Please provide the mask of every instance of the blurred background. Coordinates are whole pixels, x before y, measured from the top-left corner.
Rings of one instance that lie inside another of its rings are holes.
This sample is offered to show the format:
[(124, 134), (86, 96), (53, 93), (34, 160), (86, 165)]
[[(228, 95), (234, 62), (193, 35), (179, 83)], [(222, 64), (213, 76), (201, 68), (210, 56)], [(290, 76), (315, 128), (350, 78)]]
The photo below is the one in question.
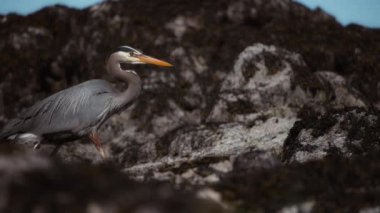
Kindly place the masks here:
[[(351, 0), (335, 0), (331, 1), (315, 0), (294, 0), (299, 2), (312, 9), (319, 7), (331, 15), (333, 15), (338, 21), (344, 25), (354, 23), (369, 27), (376, 28), (380, 28), (380, 21), (378, 17), (378, 12), (380, 9), (380, 3), (376, 0), (365, 0), (361, 1)], [(79, 1), (71, 0), (37, 0), (33, 1), (21, 0), (14, 1), (10, 0), (3, 0), (0, 10), (0, 14), (5, 14), (13, 12), (25, 15), (32, 13), (44, 7), (56, 4), (60, 4), (79, 9), (91, 6), (102, 1), (103, 0), (77, 0)]]

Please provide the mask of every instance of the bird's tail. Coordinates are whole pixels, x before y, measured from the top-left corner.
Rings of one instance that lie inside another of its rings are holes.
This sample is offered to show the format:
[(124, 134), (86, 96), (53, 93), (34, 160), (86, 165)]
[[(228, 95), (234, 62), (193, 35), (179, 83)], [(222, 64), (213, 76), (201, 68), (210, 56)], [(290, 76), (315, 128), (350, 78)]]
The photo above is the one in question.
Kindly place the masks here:
[(17, 133), (18, 131), (17, 124), (19, 124), (19, 120), (17, 119), (12, 119), (1, 129), (0, 134), (0, 139), (1, 141), (5, 140), (10, 136)]
[(9, 137), (9, 133), (3, 129), (2, 129), (0, 133), (0, 141), (4, 141), (5, 140)]

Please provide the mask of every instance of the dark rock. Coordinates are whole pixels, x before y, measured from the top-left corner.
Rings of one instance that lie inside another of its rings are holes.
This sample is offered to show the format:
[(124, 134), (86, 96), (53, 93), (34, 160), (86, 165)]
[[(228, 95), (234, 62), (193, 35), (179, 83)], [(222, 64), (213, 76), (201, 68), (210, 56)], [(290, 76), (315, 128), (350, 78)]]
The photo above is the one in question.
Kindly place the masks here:
[(296, 122), (294, 126), (290, 131), (289, 135), (285, 141), (283, 149), (283, 160), (286, 162), (305, 162), (305, 161), (322, 159), (329, 156), (334, 156), (351, 157), (357, 155), (367, 155), (371, 153), (380, 151), (380, 135), (379, 131), (380, 125), (380, 113), (376, 110), (366, 110), (362, 108), (346, 108), (344, 109), (331, 111), (325, 115), (321, 115), (317, 113), (307, 116)]
[[(0, 165), (1, 169), (0, 200), (0, 212), (122, 212), (214, 212), (216, 211), (227, 212), (224, 208), (208, 199), (197, 198), (194, 192), (175, 189), (169, 183), (159, 182), (140, 183), (130, 180), (126, 175), (121, 173), (108, 165), (91, 166), (82, 164), (63, 164), (51, 161), (50, 159), (40, 156), (36, 153), (21, 151), (14, 148), (1, 146)], [(10, 151), (4, 154), (5, 149)]]
[(376, 209), (380, 204), (379, 176), (380, 172), (379, 161), (380, 163), (379, 152), (366, 156), (356, 156), (351, 159), (337, 158), (330, 158), (320, 161), (308, 162), (301, 164), (295, 164), (287, 165), (271, 168), (254, 168), (243, 170), (233, 170), (229, 173), (219, 182), (215, 185), (215, 189), (221, 192), (225, 200), (236, 203), (237, 211), (249, 211), (253, 212), (257, 211), (268, 212), (293, 212), (299, 210), (302, 212), (330, 212), (334, 211), (345, 212), (357, 212), (364, 210)]
[(281, 161), (280, 160), (277, 156), (272, 153), (266, 151), (258, 150), (252, 149), (254, 150), (249, 150), (237, 156), (234, 160), (233, 166), (233, 170), (236, 172), (244, 171), (261, 168), (266, 169), (272, 168), (281, 165)]

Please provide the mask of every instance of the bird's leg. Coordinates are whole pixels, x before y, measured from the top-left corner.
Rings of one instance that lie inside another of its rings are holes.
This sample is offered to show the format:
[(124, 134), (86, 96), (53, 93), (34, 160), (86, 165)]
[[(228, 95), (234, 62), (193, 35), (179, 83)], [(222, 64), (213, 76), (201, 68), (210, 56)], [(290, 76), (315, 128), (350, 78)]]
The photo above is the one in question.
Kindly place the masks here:
[(41, 144), (40, 142), (37, 142), (35, 143), (33, 148), (35, 149), (39, 149)]
[(106, 159), (106, 154), (101, 143), (99, 135), (95, 132), (93, 132), (89, 134), (89, 137), (96, 147), (98, 151), (103, 159)]

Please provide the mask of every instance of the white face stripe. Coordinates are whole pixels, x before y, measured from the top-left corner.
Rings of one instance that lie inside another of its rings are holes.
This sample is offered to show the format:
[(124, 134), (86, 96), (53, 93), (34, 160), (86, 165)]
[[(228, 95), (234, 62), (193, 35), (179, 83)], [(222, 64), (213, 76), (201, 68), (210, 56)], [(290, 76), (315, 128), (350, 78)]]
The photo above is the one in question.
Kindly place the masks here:
[(136, 57), (131, 56), (131, 54), (126, 52), (120, 51), (116, 52), (116, 54), (118, 54), (122, 59), (121, 63), (136, 64), (145, 64), (142, 62)]
[(118, 49), (118, 51), (127, 52), (131, 51), (129, 52), (134, 52), (138, 54), (142, 54), (142, 52), (131, 47), (127, 46), (120, 46)]

